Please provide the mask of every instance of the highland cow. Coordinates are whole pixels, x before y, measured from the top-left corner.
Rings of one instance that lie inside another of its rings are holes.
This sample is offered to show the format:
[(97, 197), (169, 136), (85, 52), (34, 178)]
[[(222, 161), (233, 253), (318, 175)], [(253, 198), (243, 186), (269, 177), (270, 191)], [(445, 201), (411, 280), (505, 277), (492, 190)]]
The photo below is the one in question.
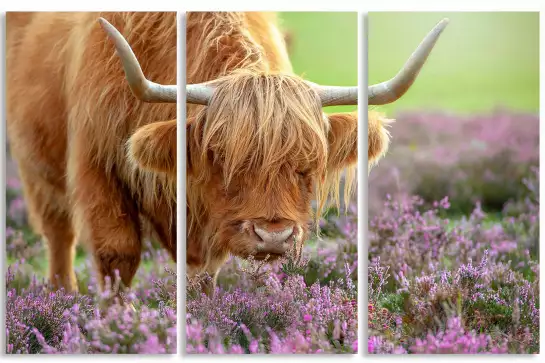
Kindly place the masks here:
[[(350, 194), (357, 157), (357, 112), (325, 114), (321, 107), (333, 105), (357, 105), (357, 87), (322, 86), (304, 80), (294, 74), (282, 34), (277, 24), (276, 15), (271, 13), (253, 13), (204, 12), (187, 14), (186, 64), (187, 78), (187, 216), (188, 220), (187, 267), (190, 276), (202, 273), (211, 274), (213, 282), (228, 255), (273, 260), (284, 255), (294, 245), (301, 245), (307, 238), (310, 220), (317, 220), (328, 198), (338, 205), (341, 174), (344, 169), (346, 178), (345, 201)], [(409, 88), (425, 61), (440, 31), (441, 24), (425, 40), (402, 71), (390, 81), (369, 87), (369, 104), (381, 104), (394, 101)], [(371, 118), (369, 128), (369, 165), (373, 164), (387, 149), (388, 137), (382, 117)], [(313, 215), (311, 199), (316, 199), (318, 208)]]
[[(8, 86), (8, 131), (13, 142), (12, 151), (19, 164), (34, 227), (47, 237), (51, 252), (52, 276), (60, 275), (63, 286), (73, 287), (72, 254), (75, 236), (89, 243), (103, 277), (118, 268), (123, 282), (129, 286), (139, 261), (143, 228), (147, 224), (175, 259), (175, 218), (176, 124), (173, 105), (148, 105), (152, 103), (176, 103), (177, 87), (161, 85), (175, 81), (175, 19), (168, 16), (150, 15), (104, 15), (112, 24), (102, 19), (101, 23), (120, 56), (127, 82), (122, 82), (121, 66), (114, 61), (112, 45), (102, 38), (92, 16), (87, 15), (37, 15), (23, 28), (22, 33), (45, 36), (42, 43), (8, 39), (8, 70), (13, 69)], [(286, 254), (293, 244), (301, 245), (307, 237), (312, 216), (311, 199), (317, 199), (316, 220), (328, 199), (338, 200), (341, 172), (348, 171), (345, 194), (349, 195), (357, 154), (357, 113), (325, 114), (321, 107), (333, 105), (357, 105), (357, 87), (322, 86), (304, 80), (293, 73), (282, 34), (272, 13), (216, 13), (187, 13), (187, 145), (187, 269), (190, 276), (208, 272), (214, 279), (228, 255), (272, 260)], [(433, 44), (429, 42), (419, 48), (411, 64), (391, 81), (369, 88), (369, 103), (387, 103), (401, 96), (414, 80)], [(369, 123), (369, 165), (385, 152), (388, 137), (381, 119)], [(31, 88), (29, 69), (39, 81)], [(127, 84), (136, 98), (130, 97)], [(34, 58), (34, 69), (28, 62)]]

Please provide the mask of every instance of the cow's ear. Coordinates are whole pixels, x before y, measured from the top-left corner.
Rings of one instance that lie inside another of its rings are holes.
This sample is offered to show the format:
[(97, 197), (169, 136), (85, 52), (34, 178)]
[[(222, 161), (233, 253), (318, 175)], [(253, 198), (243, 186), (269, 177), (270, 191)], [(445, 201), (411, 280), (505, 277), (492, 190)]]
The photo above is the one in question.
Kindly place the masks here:
[(328, 115), (330, 126), (328, 137), (329, 148), (328, 165), (328, 169), (332, 171), (342, 169), (356, 163), (357, 161), (357, 142), (358, 138), (357, 131), (358, 116), (356, 111), (351, 113), (337, 113)]
[(128, 142), (128, 154), (135, 164), (144, 169), (157, 172), (164, 172), (176, 174), (176, 165), (177, 159), (176, 155), (177, 137), (177, 123), (175, 119), (170, 121), (157, 122), (140, 127), (130, 138)]
[(381, 113), (374, 111), (370, 111), (368, 114), (368, 165), (370, 166), (376, 163), (380, 158), (384, 156), (388, 149), (390, 140), (390, 135), (387, 130), (388, 124), (392, 122), (393, 120), (388, 119)]

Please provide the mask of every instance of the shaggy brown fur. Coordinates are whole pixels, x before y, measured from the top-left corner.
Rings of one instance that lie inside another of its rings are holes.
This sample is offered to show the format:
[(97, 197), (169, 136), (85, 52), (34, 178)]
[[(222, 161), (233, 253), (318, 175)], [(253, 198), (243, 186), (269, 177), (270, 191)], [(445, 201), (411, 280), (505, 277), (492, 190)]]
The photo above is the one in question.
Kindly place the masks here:
[(72, 290), (76, 289), (76, 281), (72, 265), (75, 245), (78, 240), (89, 246), (102, 276), (112, 276), (117, 268), (124, 284), (129, 286), (139, 264), (142, 238), (152, 233), (176, 259), (176, 104), (148, 104), (135, 99), (128, 87), (122, 67), (113, 45), (97, 22), (99, 16), (107, 19), (125, 36), (139, 60), (146, 76), (158, 83), (176, 84), (176, 13), (39, 13), (7, 13), (7, 128), (12, 155), (18, 164), (31, 222), (36, 231), (44, 236), (49, 246), (50, 278), (56, 285)]
[(191, 105), (187, 106), (187, 146), (188, 160), (187, 183), (187, 205), (188, 225), (187, 260), (189, 276), (204, 272), (214, 277), (229, 254), (245, 257), (252, 255), (261, 260), (268, 254), (274, 259), (285, 252), (276, 245), (264, 245), (254, 230), (254, 226), (273, 232), (293, 229), (293, 236), (300, 244), (307, 237), (308, 223), (312, 216), (310, 202), (314, 197), (318, 200), (321, 210), (328, 195), (338, 199), (340, 171), (349, 168), (347, 183), (349, 192), (357, 156), (357, 113), (326, 114), (322, 111), (318, 95), (300, 78), (293, 73), (282, 34), (272, 13), (187, 13), (187, 83), (195, 83), (216, 80), (216, 92), (207, 107)]

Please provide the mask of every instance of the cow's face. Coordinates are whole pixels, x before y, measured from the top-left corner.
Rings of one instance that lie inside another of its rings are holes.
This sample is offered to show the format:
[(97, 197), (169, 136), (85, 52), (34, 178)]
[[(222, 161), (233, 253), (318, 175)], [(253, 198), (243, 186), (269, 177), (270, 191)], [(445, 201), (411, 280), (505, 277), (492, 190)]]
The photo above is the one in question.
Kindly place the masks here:
[(203, 237), (213, 242), (207, 248), (244, 257), (251, 255), (258, 259), (279, 257), (295, 244), (302, 244), (306, 236), (311, 217), (311, 200), (323, 201), (331, 188), (338, 188), (338, 174), (341, 169), (356, 162), (357, 146), (357, 114), (339, 114), (326, 116), (322, 111), (318, 95), (301, 80), (286, 76), (257, 76), (249, 74), (236, 74), (219, 83), (210, 104), (193, 118), (188, 120), (187, 128), (188, 146), (188, 197), (189, 209), (203, 203)]

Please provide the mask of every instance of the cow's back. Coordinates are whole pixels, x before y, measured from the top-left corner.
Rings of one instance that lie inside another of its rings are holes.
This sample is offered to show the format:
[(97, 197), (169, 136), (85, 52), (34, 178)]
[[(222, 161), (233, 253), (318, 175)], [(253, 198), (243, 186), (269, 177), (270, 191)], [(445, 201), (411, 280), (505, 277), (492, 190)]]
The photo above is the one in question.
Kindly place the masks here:
[[(209, 81), (227, 75), (233, 71), (242, 68), (254, 71), (258, 73), (293, 73), (283, 34), (278, 26), (277, 14), (272, 12), (190, 12), (187, 14), (186, 53), (186, 83), (191, 84)], [(197, 105), (187, 105), (187, 116), (189, 120), (203, 107)]]
[(139, 60), (145, 75), (157, 83), (176, 84), (176, 13), (46, 13), (8, 14), (7, 75), (7, 121), (11, 152), (19, 167), (31, 179), (53, 186), (61, 194), (66, 192), (70, 171), (68, 167), (76, 147), (91, 157), (94, 165), (112, 178), (120, 180), (134, 197), (141, 199), (142, 208), (154, 209), (150, 204), (157, 204), (157, 191), (163, 179), (151, 173), (135, 171), (126, 154), (126, 141), (139, 126), (159, 121), (176, 119), (176, 104), (149, 104), (136, 99), (130, 90), (114, 46), (98, 23), (98, 17), (104, 17), (125, 36)]
[(187, 17), (186, 54), (187, 83), (191, 84), (212, 80), (225, 75), (238, 68), (244, 68), (266, 73), (273, 72), (292, 73), (292, 68), (288, 56), (284, 38), (278, 27), (278, 21), (275, 13), (269, 12), (188, 12)]

